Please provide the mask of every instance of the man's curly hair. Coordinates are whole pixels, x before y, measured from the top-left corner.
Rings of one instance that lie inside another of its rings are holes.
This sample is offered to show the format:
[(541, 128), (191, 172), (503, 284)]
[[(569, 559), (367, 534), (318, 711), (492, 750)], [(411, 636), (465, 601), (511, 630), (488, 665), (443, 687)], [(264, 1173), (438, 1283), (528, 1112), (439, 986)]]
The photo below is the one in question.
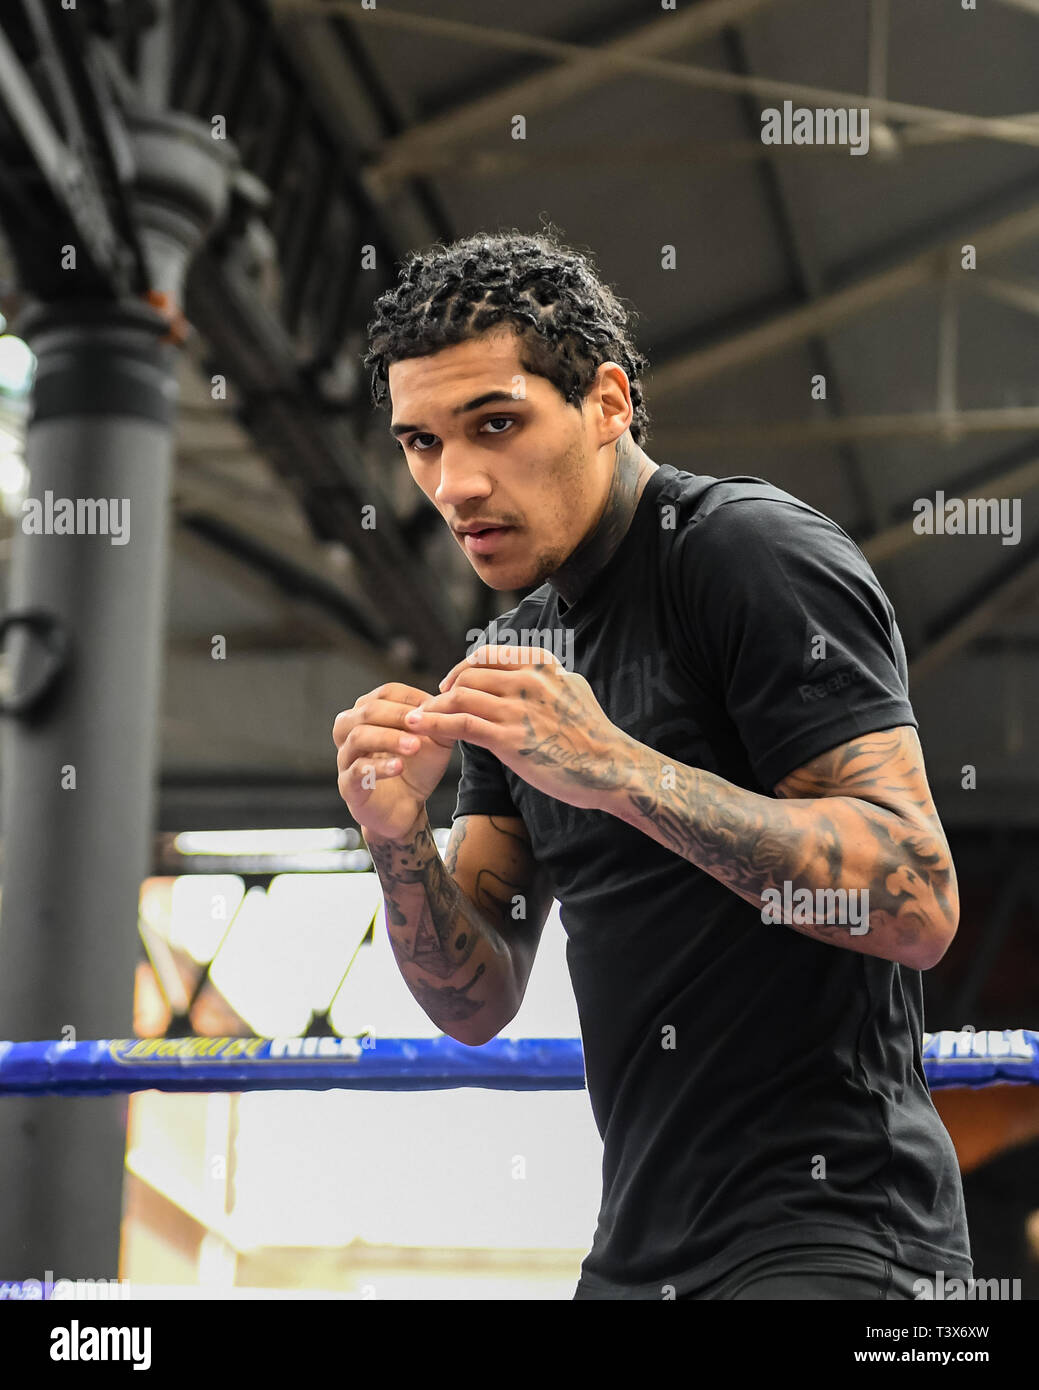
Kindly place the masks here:
[(614, 291), (600, 280), (588, 255), (560, 243), (551, 231), (529, 234), (514, 230), (476, 234), (444, 246), (441, 242), (410, 254), (402, 266), (398, 284), (374, 301), (375, 316), (367, 326), (370, 347), (363, 364), (370, 371), (372, 402), (380, 408), (388, 399), (388, 368), (393, 362), (429, 354), (478, 336), (500, 324), (510, 325), (520, 339), (520, 362), (524, 370), (547, 379), (559, 390), (565, 402), (579, 407), (603, 361), (614, 361), (624, 369), (629, 381), (633, 412), (629, 434), (640, 447), (648, 437), (649, 420), (640, 379), (648, 363), (629, 337), (629, 314)]

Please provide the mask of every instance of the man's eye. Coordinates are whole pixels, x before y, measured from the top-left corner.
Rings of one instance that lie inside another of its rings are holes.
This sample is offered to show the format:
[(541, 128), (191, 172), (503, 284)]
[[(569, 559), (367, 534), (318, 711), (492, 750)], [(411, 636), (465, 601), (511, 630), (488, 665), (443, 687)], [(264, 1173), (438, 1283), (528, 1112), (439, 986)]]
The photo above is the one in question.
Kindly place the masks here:
[[(482, 423), (481, 430), (488, 425), (505, 425), (505, 429), (493, 429), (489, 432), (496, 435), (508, 432), (508, 428), (516, 422), (510, 417), (501, 417), (490, 417)], [(420, 433), (412, 436), (407, 442), (407, 447), (418, 452), (427, 452), (434, 446), (419, 446), (418, 441), (424, 439), (436, 440), (436, 436), (428, 433)]]

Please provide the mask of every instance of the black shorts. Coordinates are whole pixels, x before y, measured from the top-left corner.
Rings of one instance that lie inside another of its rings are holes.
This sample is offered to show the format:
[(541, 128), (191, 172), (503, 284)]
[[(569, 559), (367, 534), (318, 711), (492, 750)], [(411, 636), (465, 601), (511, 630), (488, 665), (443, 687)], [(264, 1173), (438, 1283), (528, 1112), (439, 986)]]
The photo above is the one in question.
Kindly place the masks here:
[(935, 1275), (905, 1267), (888, 1258), (852, 1247), (833, 1245), (817, 1245), (775, 1249), (746, 1261), (721, 1278), (694, 1292), (680, 1296), (681, 1300), (832, 1300), (911, 1301), (917, 1298), (914, 1282), (923, 1278), (933, 1282)]

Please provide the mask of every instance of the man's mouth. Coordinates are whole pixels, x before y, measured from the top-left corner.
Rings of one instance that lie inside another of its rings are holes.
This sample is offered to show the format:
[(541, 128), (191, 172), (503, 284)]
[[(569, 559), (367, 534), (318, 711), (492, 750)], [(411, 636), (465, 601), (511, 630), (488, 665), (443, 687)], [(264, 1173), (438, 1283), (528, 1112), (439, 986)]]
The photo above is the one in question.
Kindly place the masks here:
[(487, 554), (497, 547), (514, 528), (507, 526), (493, 526), (463, 533), (463, 539), (465, 547), (468, 553)]

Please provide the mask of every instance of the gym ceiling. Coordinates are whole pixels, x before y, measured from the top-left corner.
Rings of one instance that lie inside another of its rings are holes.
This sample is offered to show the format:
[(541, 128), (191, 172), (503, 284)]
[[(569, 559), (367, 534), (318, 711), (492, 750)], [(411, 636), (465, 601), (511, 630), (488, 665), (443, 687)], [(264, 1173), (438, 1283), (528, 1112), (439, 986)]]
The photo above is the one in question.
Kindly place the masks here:
[[(485, 589), (409, 476), (359, 369), (372, 305), (409, 249), (483, 230), (553, 224), (566, 241), (591, 249), (602, 274), (637, 311), (637, 342), (649, 358), (650, 457), (696, 473), (761, 475), (831, 515), (859, 542), (894, 604), (909, 653), (911, 689), (939, 810), (948, 827), (1033, 827), (1039, 811), (1039, 384), (1039, 0), (899, 0), (702, 0), (701, 4), (440, 0), (435, 5), (289, 0), (174, 0), (168, 24), (148, 27), (150, 5), (82, 0), (80, 57), (41, 48), (30, 18), (36, 0), (12, 0), (3, 17), (5, 75), (16, 62), (74, 155), (98, 160), (97, 122), (69, 123), (62, 82), (102, 112), (138, 101), (223, 120), (242, 161), (231, 218), (198, 258), (189, 277), (172, 511), (159, 805), (160, 829), (343, 825), (331, 738), (333, 715), (381, 680), (399, 678), (429, 690), (465, 651), (465, 634), (515, 602)], [(16, 333), (31, 249), (9, 222), (12, 200), (40, 200), (39, 158), (0, 108), (0, 182), (7, 242), (0, 267), (0, 308)], [(838, 146), (763, 145), (762, 111), (788, 101), (808, 108), (871, 105), (869, 156)], [(913, 503), (938, 494), (1020, 502), (1019, 537), (918, 534)], [(450, 771), (433, 808), (435, 825), (448, 823), (456, 782)], [(6, 570), (15, 519), (4, 517), (1, 545)], [(229, 661), (211, 661), (213, 635), (226, 637)], [(376, 531), (362, 528), (362, 507), (376, 507)], [(101, 194), (118, 211), (119, 187), (111, 182)], [(976, 269), (964, 270), (964, 246), (975, 247)]]

